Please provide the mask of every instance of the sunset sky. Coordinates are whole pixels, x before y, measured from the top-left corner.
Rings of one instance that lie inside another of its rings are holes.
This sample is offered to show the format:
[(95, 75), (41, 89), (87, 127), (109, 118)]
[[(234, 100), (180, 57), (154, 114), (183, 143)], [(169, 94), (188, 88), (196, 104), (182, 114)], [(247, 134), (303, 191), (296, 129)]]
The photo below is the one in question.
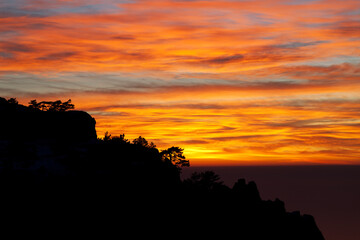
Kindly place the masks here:
[(1, 0), (0, 5), (0, 97), (17, 97), (21, 104), (27, 105), (30, 99), (45, 100), (66, 100), (71, 98), (77, 109), (89, 112), (97, 121), (97, 133), (101, 138), (107, 130), (114, 136), (124, 133), (131, 140), (140, 135), (153, 142), (161, 149), (173, 146), (179, 146), (185, 149), (185, 155), (192, 165), (253, 165), (296, 164), (360, 164), (360, 0), (229, 0), (225, 1), (169, 0)]

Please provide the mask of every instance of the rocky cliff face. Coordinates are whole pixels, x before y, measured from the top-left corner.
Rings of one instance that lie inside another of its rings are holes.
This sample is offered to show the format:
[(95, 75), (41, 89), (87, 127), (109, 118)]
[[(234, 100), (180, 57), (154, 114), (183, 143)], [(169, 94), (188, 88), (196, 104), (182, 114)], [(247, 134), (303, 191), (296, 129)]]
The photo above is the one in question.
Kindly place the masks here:
[(80, 111), (56, 112), (47, 112), (36, 110), (20, 105), (9, 104), (9, 103), (0, 100), (0, 124), (1, 128), (0, 135), (0, 140), (16, 140), (32, 141), (36, 140), (55, 141), (81, 142), (95, 140), (97, 139), (95, 128), (96, 121), (88, 113)]
[(96, 122), (88, 113), (81, 111), (51, 112), (47, 111), (42, 111), (21, 105), (7, 102), (4, 98), (0, 98), (0, 170), (26, 170), (32, 172), (40, 169), (44, 169), (50, 173), (63, 175), (69, 173), (61, 161), (68, 159), (75, 153), (79, 155), (83, 154), (84, 150), (88, 144), (96, 143), (97, 137), (95, 127)]

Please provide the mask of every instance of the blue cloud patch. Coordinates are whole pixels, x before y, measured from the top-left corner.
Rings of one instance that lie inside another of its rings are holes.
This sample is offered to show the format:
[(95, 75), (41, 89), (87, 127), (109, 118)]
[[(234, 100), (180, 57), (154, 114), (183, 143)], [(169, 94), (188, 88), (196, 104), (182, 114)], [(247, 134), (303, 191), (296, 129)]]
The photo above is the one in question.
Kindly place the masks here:
[(67, 14), (72, 13), (81, 14), (116, 13), (122, 9), (117, 5), (121, 3), (130, 2), (128, 1), (123, 1), (105, 0), (100, 2), (102, 3), (97, 3), (93, 1), (79, 1), (78, 0), (79, 4), (67, 3), (49, 0), (45, 1), (47, 3), (41, 4), (36, 4), (36, 2), (31, 0), (5, 0), (0, 3), (0, 18), (5, 17), (19, 17), (23, 16), (34, 17), (43, 17), (55, 15)]
[(313, 46), (318, 45), (323, 43), (327, 43), (330, 41), (314, 41), (310, 42), (291, 42), (283, 44), (275, 45), (274, 46), (274, 47), (279, 48), (298, 48), (302, 47)]

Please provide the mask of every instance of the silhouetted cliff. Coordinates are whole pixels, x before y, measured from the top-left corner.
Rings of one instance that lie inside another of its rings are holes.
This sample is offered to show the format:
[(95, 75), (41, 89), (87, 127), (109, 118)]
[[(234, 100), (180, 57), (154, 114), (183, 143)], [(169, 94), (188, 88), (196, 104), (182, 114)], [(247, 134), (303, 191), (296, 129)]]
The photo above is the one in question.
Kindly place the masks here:
[(17, 139), (26, 141), (27, 140), (31, 141), (43, 139), (47, 141), (51, 140), (80, 142), (87, 141), (96, 140), (95, 121), (88, 113), (81, 111), (54, 112), (48, 111), (42, 111), (21, 105), (8, 103), (4, 98), (0, 98), (0, 113), (1, 111), (0, 124), (1, 128), (0, 135), (0, 139), (9, 140)]
[(139, 229), (158, 229), (162, 232), (171, 231), (171, 236), (228, 239), (232, 238), (247, 239), (308, 240), (323, 240), (322, 236), (312, 216), (286, 212), (284, 203), (277, 199), (273, 201), (263, 201), (254, 182), (246, 183), (245, 179), (239, 179), (232, 188), (224, 185), (218, 175), (213, 172), (194, 173), (191, 177), (182, 181), (180, 177), (181, 167), (188, 166), (181, 148), (175, 147), (160, 151), (151, 143), (140, 137), (131, 143), (124, 135), (112, 138), (108, 135), (103, 139), (96, 139), (95, 120), (87, 113), (78, 111), (58, 112), (46, 112), (12, 103), (0, 98), (0, 187), (3, 194), (15, 208), (44, 210), (57, 216), (60, 210), (69, 214), (78, 213), (80, 208), (85, 212), (82, 217), (99, 214), (104, 216), (115, 215), (121, 218), (123, 222), (117, 227), (126, 234), (129, 227)]

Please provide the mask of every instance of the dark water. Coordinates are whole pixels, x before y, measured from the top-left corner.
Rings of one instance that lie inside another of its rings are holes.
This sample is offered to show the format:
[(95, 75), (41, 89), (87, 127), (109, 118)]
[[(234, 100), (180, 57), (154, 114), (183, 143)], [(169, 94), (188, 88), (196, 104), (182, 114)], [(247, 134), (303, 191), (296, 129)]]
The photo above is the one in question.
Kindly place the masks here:
[(255, 181), (259, 189), (261, 197), (265, 200), (278, 198), (285, 202), (285, 206), (288, 211), (300, 210), (301, 214), (310, 214), (314, 216), (318, 226), (322, 232), (326, 240), (360, 240), (360, 166), (300, 166), (242, 167), (192, 167), (183, 169), (183, 178), (188, 178), (193, 171), (200, 171), (211, 170), (219, 174), (225, 184), (231, 187), (238, 178), (244, 178), (248, 181)]

